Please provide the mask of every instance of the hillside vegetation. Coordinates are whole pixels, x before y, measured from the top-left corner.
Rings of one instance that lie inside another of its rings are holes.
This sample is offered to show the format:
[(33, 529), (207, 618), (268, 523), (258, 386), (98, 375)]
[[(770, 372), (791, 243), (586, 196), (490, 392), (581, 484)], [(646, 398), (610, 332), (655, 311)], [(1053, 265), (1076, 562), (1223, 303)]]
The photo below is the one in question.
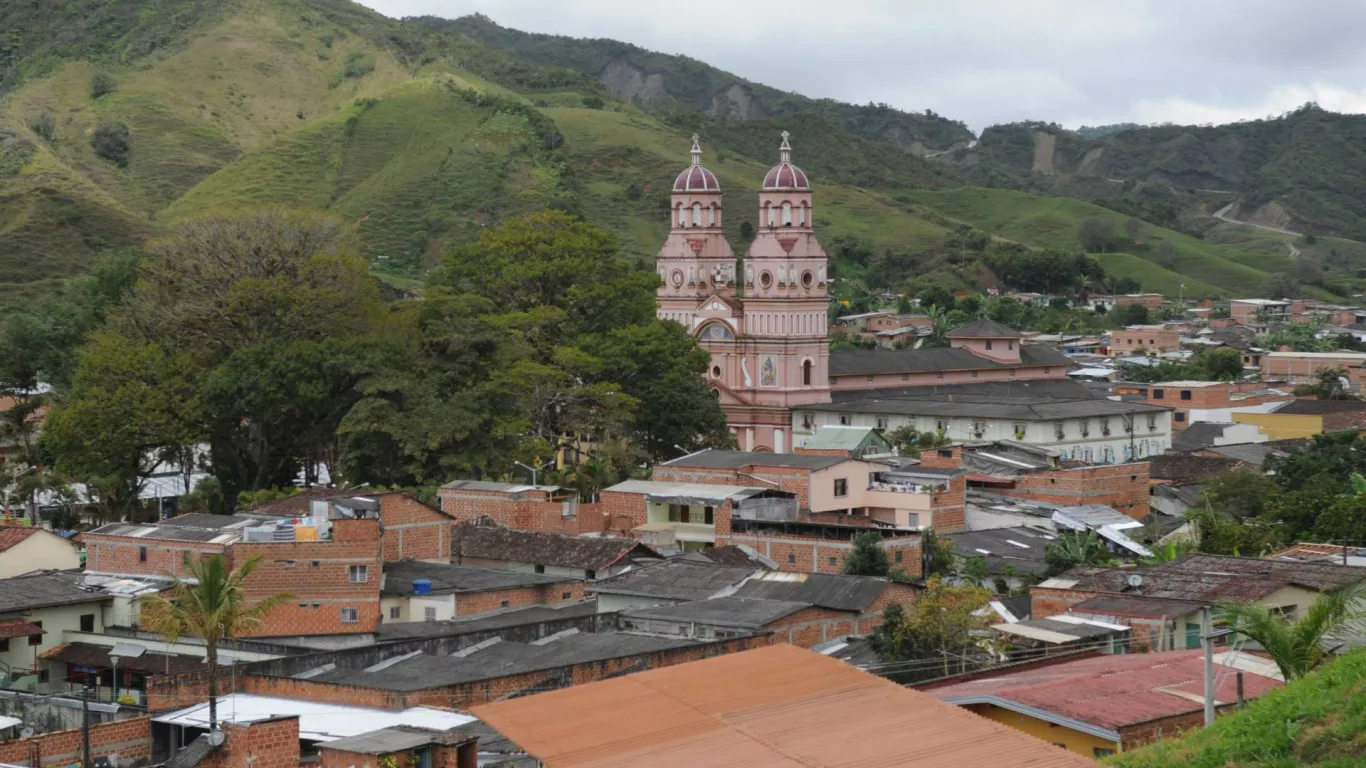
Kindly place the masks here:
[[(577, 213), (613, 232), (639, 264), (652, 257), (666, 233), (669, 184), (686, 162), (690, 134), (701, 134), (705, 159), (726, 190), (727, 234), (740, 252), (757, 217), (753, 196), (775, 157), (780, 131), (791, 130), (795, 159), (815, 182), (816, 227), (840, 274), (870, 292), (999, 286), (984, 249), (965, 249), (963, 229), (977, 245), (1078, 251), (1081, 222), (1100, 217), (1122, 228), (1133, 218), (1147, 219), (1142, 239), (1095, 254), (1113, 281), (1192, 296), (1259, 292), (1272, 276), (1303, 267), (1301, 279), (1354, 274), (1366, 255), (1360, 242), (1322, 238), (1312, 246), (1288, 237), (1188, 217), (1192, 197), (1152, 183), (1123, 185), (1102, 178), (1028, 171), (1034, 133), (1007, 127), (989, 131), (980, 150), (957, 149), (943, 163), (916, 156), (920, 148), (956, 145), (971, 137), (961, 125), (938, 117), (810, 99), (747, 82), (699, 62), (617, 43), (531, 35), (495, 26), (485, 18), (392, 20), (346, 0), (165, 0), (149, 10), (136, 0), (60, 0), (0, 6), (0, 273), (0, 301), (85, 270), (100, 251), (146, 244), (188, 217), (227, 209), (279, 205), (336, 214), (351, 224), (371, 267), (398, 286), (422, 279), (446, 248), (467, 242), (509, 217), (547, 208)], [(648, 69), (657, 92), (631, 94), (613, 77), (623, 61)], [(744, 93), (744, 110), (710, 103), (711, 96)], [(966, 178), (1025, 191), (963, 186)], [(1059, 143), (1063, 154), (1081, 152), (1083, 139)], [(1070, 194), (1102, 205), (1057, 196), (1066, 176)], [(1295, 243), (1306, 258), (1290, 260)]]
[(1366, 762), (1366, 651), (1356, 651), (1308, 676), (1257, 699), (1245, 711), (1218, 719), (1211, 728), (1190, 731), (1184, 736), (1108, 759), (1108, 764), (1123, 768), (1354, 768)]

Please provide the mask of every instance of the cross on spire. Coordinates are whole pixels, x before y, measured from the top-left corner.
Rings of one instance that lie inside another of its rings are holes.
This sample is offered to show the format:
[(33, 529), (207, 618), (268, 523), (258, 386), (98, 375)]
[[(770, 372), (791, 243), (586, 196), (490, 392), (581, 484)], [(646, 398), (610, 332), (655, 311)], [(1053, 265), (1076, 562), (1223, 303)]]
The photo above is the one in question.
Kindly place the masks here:
[(790, 133), (785, 130), (781, 132), (782, 141), (780, 147), (780, 163), (790, 163), (791, 149), (789, 142)]
[(700, 148), (699, 140), (700, 138), (698, 134), (695, 133), (692, 135), (691, 162), (693, 166), (701, 166), (701, 156), (702, 152)]

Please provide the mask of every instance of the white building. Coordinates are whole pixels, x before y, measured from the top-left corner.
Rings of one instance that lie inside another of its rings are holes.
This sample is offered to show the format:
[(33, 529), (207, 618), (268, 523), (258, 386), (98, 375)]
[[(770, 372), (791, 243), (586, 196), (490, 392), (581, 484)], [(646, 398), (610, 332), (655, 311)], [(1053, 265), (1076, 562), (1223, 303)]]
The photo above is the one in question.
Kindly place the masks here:
[(1011, 440), (1060, 451), (1069, 459), (1098, 464), (1117, 463), (1163, 453), (1172, 445), (1171, 411), (1164, 407), (1105, 398), (1079, 383), (1069, 381), (1037, 380), (837, 393), (834, 403), (805, 406), (793, 412), (794, 445), (801, 447), (818, 428), (828, 425), (864, 426), (891, 431), (904, 427), (941, 435), (955, 442)]

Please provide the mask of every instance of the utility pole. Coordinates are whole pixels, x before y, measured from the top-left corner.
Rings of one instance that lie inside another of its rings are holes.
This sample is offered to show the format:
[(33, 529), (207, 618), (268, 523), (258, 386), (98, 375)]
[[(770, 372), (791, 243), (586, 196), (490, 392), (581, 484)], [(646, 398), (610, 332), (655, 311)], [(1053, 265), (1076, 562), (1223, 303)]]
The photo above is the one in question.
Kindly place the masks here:
[(1202, 609), (1201, 616), (1201, 636), (1204, 654), (1204, 721), (1206, 727), (1214, 723), (1215, 715), (1215, 700), (1213, 663), (1212, 609), (1207, 606)]
[(93, 768), (91, 756), (90, 740), (89, 705), (90, 690), (89, 685), (84, 685), (82, 693), (82, 759), (81, 768)]
[(1245, 702), (1244, 691), (1244, 679), (1242, 670), (1236, 673), (1236, 694), (1237, 708), (1240, 712), (1244, 707)]

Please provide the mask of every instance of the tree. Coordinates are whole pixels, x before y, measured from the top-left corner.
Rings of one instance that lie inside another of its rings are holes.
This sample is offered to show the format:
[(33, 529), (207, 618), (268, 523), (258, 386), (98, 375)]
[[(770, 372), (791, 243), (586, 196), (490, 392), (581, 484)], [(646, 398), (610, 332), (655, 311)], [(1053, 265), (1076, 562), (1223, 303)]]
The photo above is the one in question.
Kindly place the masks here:
[(1188, 539), (1180, 539), (1166, 542), (1152, 547), (1152, 555), (1139, 559), (1143, 565), (1157, 565), (1174, 561), (1187, 554), (1196, 550), (1196, 543)]
[(956, 300), (951, 292), (940, 286), (930, 286), (920, 292), (919, 297), (921, 308), (930, 307), (936, 307), (946, 312), (953, 310), (956, 305)]
[(1225, 602), (1219, 604), (1221, 617), (1240, 634), (1259, 644), (1277, 665), (1286, 681), (1301, 678), (1319, 666), (1330, 652), (1327, 647), (1329, 640), (1366, 629), (1366, 613), (1361, 606), (1366, 597), (1366, 583), (1358, 583), (1321, 591), (1298, 618), (1289, 620), (1273, 608), (1257, 604)]
[(1113, 561), (1113, 556), (1099, 536), (1093, 531), (1067, 531), (1059, 534), (1057, 538), (1047, 546), (1045, 553), (1045, 561), (1048, 567), (1045, 577), (1056, 576), (1078, 565), (1095, 564), (1107, 564)]
[(871, 576), (886, 577), (891, 569), (890, 558), (881, 545), (881, 535), (871, 531), (859, 534), (853, 538), (853, 548), (842, 569), (842, 574), (854, 576)]
[(1315, 397), (1321, 400), (1350, 400), (1357, 399), (1350, 391), (1348, 383), (1350, 375), (1344, 366), (1321, 368), (1315, 371), (1313, 383), (1296, 389), (1295, 394)]
[(265, 616), (278, 605), (293, 598), (292, 594), (280, 593), (257, 600), (248, 600), (246, 582), (262, 561), (259, 556), (250, 558), (233, 569), (222, 555), (216, 554), (195, 558), (186, 552), (182, 566), (189, 575), (185, 580), (173, 575), (171, 587), (165, 592), (139, 597), (143, 624), (173, 643), (185, 635), (200, 638), (205, 646), (208, 683), (209, 716), (208, 729), (213, 732), (217, 725), (217, 700), (218, 646), (224, 640), (233, 640), (262, 625)]
[(940, 660), (944, 674), (950, 674), (955, 662), (977, 646), (975, 633), (985, 629), (988, 620), (979, 612), (991, 598), (991, 591), (971, 585), (951, 586), (938, 577), (928, 579), (925, 591), (910, 605), (892, 604), (885, 609), (883, 622), (870, 634), (870, 644), (884, 661)]
[(755, 232), (753, 224), (748, 221), (742, 221), (740, 225), (740, 238), (742, 242), (749, 242), (753, 240), (755, 236)]
[(1149, 323), (1149, 312), (1146, 306), (1136, 303), (1126, 305), (1121, 311), (1122, 321), (1127, 325), (1142, 325)]
[(105, 71), (98, 71), (93, 74), (91, 82), (91, 97), (97, 99), (109, 93), (114, 92), (117, 88), (117, 83), (114, 77)]
[(1078, 240), (1084, 251), (1105, 253), (1113, 250), (1119, 244), (1113, 221), (1107, 218), (1096, 216), (1091, 216), (1082, 220), (1078, 227)]
[(910, 298), (902, 294), (898, 301), (898, 313), (903, 315), (912, 314), (914, 310)]
[(928, 579), (932, 577), (949, 575), (953, 572), (955, 563), (952, 541), (941, 536), (932, 528), (927, 528), (922, 533), (922, 544), (924, 561), (923, 566), (923, 577)]
[(97, 127), (92, 136), (91, 145), (96, 154), (120, 168), (124, 168), (128, 165), (131, 148), (131, 132), (124, 123), (107, 123)]
[(979, 556), (967, 559), (963, 565), (961, 574), (965, 583), (978, 587), (984, 587), (990, 576), (990, 566), (985, 558)]
[(1239, 378), (1243, 372), (1242, 355), (1237, 349), (1222, 347), (1205, 350), (1199, 357), (1198, 363), (1204, 370), (1204, 377), (1209, 380), (1216, 381), (1233, 381)]

